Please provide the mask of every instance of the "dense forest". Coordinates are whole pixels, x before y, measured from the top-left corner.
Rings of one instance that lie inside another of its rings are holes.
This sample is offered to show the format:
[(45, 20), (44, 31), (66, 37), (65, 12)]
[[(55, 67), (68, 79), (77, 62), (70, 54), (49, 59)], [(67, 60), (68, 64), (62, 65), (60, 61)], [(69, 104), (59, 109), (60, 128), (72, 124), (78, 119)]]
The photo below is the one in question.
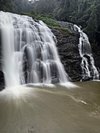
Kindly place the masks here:
[(99, 43), (100, 41), (100, 0), (37, 0), (33, 1), (23, 0), (0, 0), (0, 10), (7, 11), (9, 11), (21, 14), (28, 14), (34, 17), (35, 16), (39, 15), (44, 16), (48, 16), (54, 19), (61, 21), (66, 21), (70, 22), (75, 23), (82, 26), (85, 32), (89, 35), (91, 42)]
[(76, 23), (79, 25), (81, 25), (88, 34), (89, 35), (91, 40), (94, 41), (100, 42), (99, 37), (100, 39), (100, 0), (51, 0), (53, 1), (47, 0), (41, 0), (40, 2), (36, 2), (34, 5), (34, 9), (37, 13), (48, 14), (52, 16), (58, 20), (61, 20)]

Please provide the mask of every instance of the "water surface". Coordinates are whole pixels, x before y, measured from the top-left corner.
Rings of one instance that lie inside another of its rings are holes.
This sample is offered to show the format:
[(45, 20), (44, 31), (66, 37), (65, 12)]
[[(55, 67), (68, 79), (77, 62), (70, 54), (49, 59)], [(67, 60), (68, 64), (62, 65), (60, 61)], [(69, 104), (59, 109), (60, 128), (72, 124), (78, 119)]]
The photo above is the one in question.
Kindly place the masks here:
[(100, 82), (86, 82), (82, 83), (75, 83), (81, 87), (73, 88), (67, 88), (59, 86), (53, 87), (19, 87), (18, 91), (16, 88), (1, 92), (0, 93), (0, 133), (100, 133)]

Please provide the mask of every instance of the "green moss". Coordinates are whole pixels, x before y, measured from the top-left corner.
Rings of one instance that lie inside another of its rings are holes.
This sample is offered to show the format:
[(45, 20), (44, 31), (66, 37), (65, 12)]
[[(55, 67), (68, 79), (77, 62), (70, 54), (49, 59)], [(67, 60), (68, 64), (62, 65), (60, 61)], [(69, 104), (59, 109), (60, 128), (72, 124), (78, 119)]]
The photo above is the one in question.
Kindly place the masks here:
[(42, 20), (44, 22), (52, 29), (52, 28), (58, 30), (64, 34), (68, 35), (72, 33), (66, 28), (63, 28), (58, 22), (58, 21), (54, 19), (49, 17), (50, 16), (38, 16), (37, 18), (38, 20)]
[(54, 27), (54, 29), (58, 30), (64, 34), (66, 35), (70, 35), (73, 34), (69, 29), (61, 27)]
[(41, 20), (47, 24), (48, 26), (55, 27), (60, 27), (59, 23), (54, 19), (49, 16), (38, 15), (37, 14), (36, 19)]
[(49, 28), (58, 30), (64, 34), (68, 35), (72, 34), (68, 29), (61, 26), (58, 21), (54, 18), (51, 17), (53, 16), (47, 15), (37, 14), (33, 12), (31, 13), (26, 13), (22, 15), (27, 15), (31, 17), (35, 20), (37, 21), (41, 20), (45, 23), (46, 23)]

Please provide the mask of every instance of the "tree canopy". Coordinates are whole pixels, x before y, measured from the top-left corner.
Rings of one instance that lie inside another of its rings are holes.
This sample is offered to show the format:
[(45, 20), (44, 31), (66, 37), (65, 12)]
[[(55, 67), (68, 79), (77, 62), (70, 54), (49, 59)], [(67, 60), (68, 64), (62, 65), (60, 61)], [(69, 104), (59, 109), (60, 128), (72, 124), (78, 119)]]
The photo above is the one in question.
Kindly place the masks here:
[(22, 14), (26, 13), (30, 14), (29, 13), (33, 16), (35, 15), (33, 14), (39, 14), (53, 16), (51, 17), (61, 21), (67, 21), (78, 24), (78, 25), (82, 25), (82, 26), (89, 36), (92, 41), (98, 41), (100, 37), (100, 0), (35, 0), (33, 3), (28, 1), (29, 0), (0, 0), (0, 10), (13, 12)]

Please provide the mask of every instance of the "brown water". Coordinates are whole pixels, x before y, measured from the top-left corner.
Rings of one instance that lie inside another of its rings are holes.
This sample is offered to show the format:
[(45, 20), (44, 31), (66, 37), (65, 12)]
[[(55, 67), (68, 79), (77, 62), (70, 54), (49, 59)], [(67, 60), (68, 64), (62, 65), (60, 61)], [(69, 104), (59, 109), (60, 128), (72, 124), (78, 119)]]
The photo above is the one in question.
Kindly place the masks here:
[(77, 83), (80, 87), (70, 89), (58, 86), (51, 88), (36, 87), (34, 88), (35, 89), (27, 87), (25, 88), (20, 86), (18, 91), (16, 88), (13, 89), (14, 91), (11, 90), (0, 92), (0, 133), (100, 133), (100, 82), (85, 82), (83, 83)]

